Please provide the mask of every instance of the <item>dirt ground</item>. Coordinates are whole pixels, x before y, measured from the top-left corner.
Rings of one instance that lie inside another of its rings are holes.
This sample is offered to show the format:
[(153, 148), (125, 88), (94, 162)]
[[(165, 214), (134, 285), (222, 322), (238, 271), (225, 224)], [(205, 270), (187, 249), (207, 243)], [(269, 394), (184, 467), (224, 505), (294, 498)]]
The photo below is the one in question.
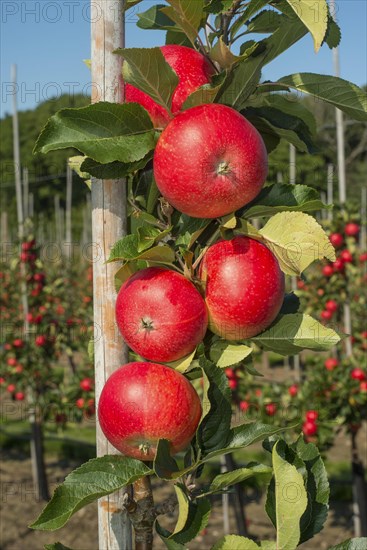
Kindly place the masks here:
[[(0, 546), (1, 550), (41, 550), (45, 544), (59, 541), (75, 550), (98, 550), (96, 522), (96, 505), (92, 504), (79, 511), (64, 528), (54, 533), (35, 531), (30, 530), (27, 525), (37, 517), (45, 503), (39, 502), (32, 486), (30, 459), (16, 451), (7, 450), (3, 455), (0, 467), (1, 481), (1, 519)], [(326, 549), (335, 544), (353, 536), (352, 506), (349, 502), (336, 501), (330, 503), (330, 513), (324, 530), (310, 541), (301, 546), (302, 550)], [(274, 530), (264, 511), (264, 497), (248, 489), (246, 496), (245, 510), (249, 534), (264, 539), (273, 539)], [(213, 502), (213, 508), (208, 528), (187, 546), (192, 550), (208, 550), (223, 534), (223, 521), (220, 497)], [(48, 458), (47, 469), (51, 492), (77, 464)], [(332, 460), (346, 460), (350, 457), (347, 442), (341, 434), (339, 443), (332, 450)], [(166, 485), (155, 485), (155, 502), (163, 501), (172, 489)], [(162, 520), (162, 526), (173, 529), (176, 518), (172, 515)], [(366, 424), (361, 431), (360, 440), (365, 458)], [(230, 524), (230, 532), (235, 533), (236, 529), (232, 510), (231, 509)], [(160, 550), (165, 547), (159, 538), (155, 547)]]

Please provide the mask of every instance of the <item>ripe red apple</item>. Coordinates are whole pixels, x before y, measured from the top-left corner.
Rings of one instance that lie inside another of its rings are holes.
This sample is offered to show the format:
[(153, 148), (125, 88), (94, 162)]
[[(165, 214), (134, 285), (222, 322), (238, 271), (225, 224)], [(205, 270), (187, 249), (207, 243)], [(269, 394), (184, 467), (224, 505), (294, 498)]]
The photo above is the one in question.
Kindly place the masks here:
[(4, 385), (6, 382), (5, 378), (1, 377), (0, 378), (0, 385)]
[(35, 344), (39, 347), (44, 347), (47, 343), (47, 339), (45, 335), (38, 335), (35, 340)]
[(225, 371), (225, 375), (226, 373), (227, 378), (232, 379), (232, 378), (236, 378), (236, 375), (233, 369), (231, 368), (226, 368)]
[(91, 391), (93, 387), (93, 380), (90, 378), (83, 378), (85, 379), (81, 380), (79, 385), (82, 390), (85, 391)]
[(270, 403), (265, 405), (265, 411), (268, 416), (273, 416), (275, 415), (277, 411), (277, 407), (275, 403)]
[(308, 410), (306, 413), (306, 421), (313, 422), (313, 423), (318, 419), (319, 413), (315, 410)]
[(24, 344), (24, 341), (22, 339), (18, 338), (16, 339), (14, 339), (13, 344), (14, 347), (17, 348), (22, 348)]
[(364, 253), (359, 256), (359, 260), (362, 264), (363, 263), (367, 261), (367, 253)]
[(360, 383), (360, 391), (363, 392), (367, 392), (367, 381), (363, 380)]
[(338, 257), (333, 263), (332, 266), (335, 272), (343, 272), (345, 268), (344, 262), (342, 258)]
[(16, 358), (12, 357), (10, 358), (8, 358), (7, 361), (8, 366), (16, 366), (17, 362)]
[(314, 422), (310, 421), (307, 421), (303, 424), (302, 429), (303, 433), (307, 436), (311, 436), (316, 434), (318, 429), (316, 424)]
[(167, 366), (145, 362), (135, 362), (126, 364), (115, 371), (107, 381), (101, 393), (98, 408), (99, 421), (104, 434), (114, 447), (126, 455), (146, 461), (153, 460), (156, 452), (156, 446), (159, 439), (167, 439), (170, 443), (172, 455), (184, 449), (190, 442), (197, 428), (201, 415), (201, 405), (198, 395), (188, 380), (181, 374)]
[(234, 378), (230, 379), (228, 381), (229, 388), (232, 390), (234, 390), (236, 389), (238, 385), (238, 381)]
[[(172, 98), (172, 112), (174, 115), (178, 113), (187, 97), (201, 86), (210, 82), (210, 78), (215, 72), (214, 68), (211, 64), (202, 54), (191, 48), (178, 45), (165, 45), (160, 48), (166, 61), (177, 74), (179, 81)], [(125, 102), (137, 102), (144, 107), (148, 112), (155, 127), (165, 127), (171, 118), (167, 110), (155, 102), (151, 97), (135, 87), (127, 83), (125, 87)]]
[(202, 340), (206, 332), (208, 319), (204, 301), (198, 290), (190, 281), (180, 274), (171, 270), (157, 267), (152, 267), (140, 271), (131, 276), (122, 286), (119, 292), (116, 303), (116, 317), (118, 326), (125, 341), (131, 349), (143, 357), (152, 361), (168, 362), (177, 360), (191, 353)]
[(333, 275), (334, 271), (333, 266), (331, 265), (327, 265), (323, 267), (322, 272), (325, 277), (331, 277)]
[(22, 392), (16, 392), (14, 396), (15, 400), (19, 401), (23, 401), (25, 398), (25, 394)]
[(75, 403), (77, 408), (82, 409), (84, 408), (85, 402), (84, 398), (78, 398)]
[(207, 104), (188, 109), (173, 119), (161, 134), (154, 153), (154, 175), (159, 190), (172, 206), (187, 215), (199, 218), (213, 218), (223, 216), (236, 210), (253, 200), (261, 190), (267, 175), (267, 152), (263, 141), (257, 130), (239, 113), (228, 106), (217, 104)]
[(360, 230), (360, 226), (356, 223), (352, 222), (348, 222), (350, 223), (347, 223), (344, 229), (345, 234), (349, 236), (356, 236), (358, 235)]
[(288, 389), (288, 393), (293, 397), (297, 395), (299, 390), (298, 386), (295, 384), (293, 385), (291, 385)]
[(345, 263), (349, 263), (353, 262), (353, 256), (351, 252), (349, 250), (345, 249), (340, 254), (340, 259)]
[(329, 238), (329, 239), (331, 243), (335, 248), (339, 248), (343, 244), (344, 240), (343, 235), (340, 233), (332, 233)]
[(244, 400), (240, 402), (239, 406), (241, 411), (245, 412), (250, 408), (251, 404), (247, 401)]
[(326, 309), (327, 310), (333, 313), (335, 313), (338, 309), (338, 303), (334, 300), (328, 300), (325, 305)]
[(204, 256), (200, 268), (199, 276), (206, 285), (205, 298), (209, 313), (209, 327), (215, 333), (229, 340), (238, 340), (252, 337), (260, 333), (271, 324), (278, 314), (284, 300), (284, 276), (274, 255), (264, 244), (242, 235), (231, 240), (220, 241), (210, 247)]
[(6, 392), (13, 393), (14, 393), (16, 389), (16, 386), (13, 384), (9, 384), (6, 389), (8, 391)]
[(330, 320), (332, 318), (333, 314), (332, 312), (327, 310), (323, 310), (321, 313), (321, 318), (324, 320)]
[(366, 379), (366, 375), (364, 371), (360, 368), (354, 368), (351, 373), (351, 378), (356, 380), (363, 381)]
[(334, 358), (327, 358), (324, 363), (325, 368), (330, 371), (334, 370), (339, 364), (338, 360)]

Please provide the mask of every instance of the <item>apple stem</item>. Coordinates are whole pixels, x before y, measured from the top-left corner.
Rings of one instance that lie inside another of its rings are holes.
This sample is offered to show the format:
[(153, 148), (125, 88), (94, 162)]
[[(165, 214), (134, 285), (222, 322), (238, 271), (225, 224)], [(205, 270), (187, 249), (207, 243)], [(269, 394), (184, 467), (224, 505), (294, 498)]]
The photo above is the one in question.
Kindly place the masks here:
[[(152, 320), (141, 318), (142, 328), (148, 331), (154, 330), (153, 322)], [(146, 446), (147, 445), (141, 445), (139, 448), (141, 447), (144, 453), (147, 454), (145, 450)], [(149, 447), (148, 450), (149, 452)]]

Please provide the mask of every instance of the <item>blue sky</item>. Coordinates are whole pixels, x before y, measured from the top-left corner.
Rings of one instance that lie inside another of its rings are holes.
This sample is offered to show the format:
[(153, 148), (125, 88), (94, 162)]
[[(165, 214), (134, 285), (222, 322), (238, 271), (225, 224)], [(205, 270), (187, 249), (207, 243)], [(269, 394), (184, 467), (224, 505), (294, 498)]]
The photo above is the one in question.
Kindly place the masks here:
[[(32, 109), (37, 103), (69, 91), (89, 93), (90, 74), (82, 60), (90, 57), (90, 0), (0, 0), (1, 16), (1, 116), (11, 110), (10, 68), (12, 63), (16, 63), (18, 68), (18, 109)], [(367, 84), (367, 0), (337, 0), (337, 18), (342, 30), (342, 40), (340, 50), (341, 76), (359, 85)], [(325, 45), (316, 56), (311, 37), (307, 36), (289, 51), (281, 56), (264, 69), (263, 77), (267, 79), (275, 79), (294, 72), (316, 72), (326, 74), (333, 74), (332, 51)], [(163, 33), (156, 31), (143, 31), (136, 27), (136, 12), (146, 10), (153, 2), (148, 0), (131, 9), (127, 16), (126, 31), (126, 45), (130, 47), (150, 47), (164, 43)]]

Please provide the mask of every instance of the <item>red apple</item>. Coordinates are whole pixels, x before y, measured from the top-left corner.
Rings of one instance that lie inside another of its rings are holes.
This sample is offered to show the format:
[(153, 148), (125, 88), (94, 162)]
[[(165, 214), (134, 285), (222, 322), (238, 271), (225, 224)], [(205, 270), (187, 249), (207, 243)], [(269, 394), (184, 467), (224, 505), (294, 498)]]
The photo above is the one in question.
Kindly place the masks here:
[(349, 236), (356, 236), (358, 235), (360, 230), (360, 226), (356, 223), (352, 222), (348, 222), (350, 223), (347, 223), (344, 229), (345, 234)]
[(17, 362), (16, 358), (12, 357), (10, 358), (8, 358), (7, 361), (8, 366), (16, 366)]
[(315, 410), (308, 410), (306, 413), (306, 421), (310, 422), (314, 422), (313, 423), (317, 420), (319, 415), (317, 411)]
[(237, 380), (234, 378), (230, 379), (228, 381), (229, 388), (232, 390), (235, 390), (237, 388), (238, 384)]
[(210, 247), (204, 256), (200, 269), (200, 277), (206, 285), (205, 298), (209, 313), (209, 326), (213, 332), (229, 340), (238, 340), (252, 337), (260, 333), (271, 324), (278, 314), (284, 300), (284, 275), (280, 269), (277, 259), (265, 245), (248, 237), (240, 236), (230, 240), (220, 241)]
[(168, 362), (177, 360), (191, 353), (204, 337), (207, 327), (207, 313), (204, 301), (196, 287), (187, 279), (179, 273), (167, 269), (156, 267), (152, 267), (140, 271), (131, 276), (122, 286), (119, 292), (116, 303), (116, 317), (118, 326), (125, 341), (131, 349), (143, 357), (153, 361)]
[(345, 263), (349, 263), (353, 262), (353, 256), (351, 252), (349, 250), (345, 249), (340, 254), (340, 259)]
[(247, 401), (244, 400), (240, 402), (239, 406), (241, 411), (245, 412), (250, 408), (251, 404)]
[[(202, 54), (191, 48), (178, 45), (165, 45), (160, 48), (166, 61), (177, 74), (179, 81), (172, 98), (172, 112), (174, 115), (178, 113), (187, 97), (201, 86), (210, 82), (210, 78), (215, 72), (214, 68), (211, 64)], [(137, 102), (144, 107), (148, 112), (155, 127), (164, 127), (169, 122), (171, 117), (166, 109), (158, 104), (148, 95), (130, 84), (126, 84), (125, 89), (125, 102)]]
[(351, 373), (351, 378), (356, 380), (363, 381), (366, 379), (366, 375), (364, 371), (360, 368), (354, 368)]
[(334, 271), (339, 272), (343, 272), (345, 267), (343, 259), (339, 257), (333, 262), (332, 267)]
[(359, 260), (362, 264), (363, 263), (367, 261), (367, 253), (364, 253), (359, 256)]
[(82, 409), (84, 408), (85, 402), (84, 398), (81, 398), (77, 399), (75, 403), (77, 408)]
[(13, 393), (14, 393), (16, 388), (17, 387), (13, 384), (9, 384), (6, 389), (8, 391), (6, 392)]
[(236, 378), (236, 375), (233, 369), (231, 368), (226, 368), (225, 371), (225, 375), (226, 373), (227, 378), (232, 379), (232, 378)]
[(85, 391), (91, 391), (93, 387), (93, 380), (90, 378), (83, 378), (85, 379), (81, 380), (79, 385), (82, 390)]
[(4, 385), (6, 382), (5, 378), (1, 377), (0, 378), (0, 385)]
[(298, 387), (295, 383), (294, 385), (291, 385), (288, 389), (288, 393), (293, 397), (297, 395), (298, 393), (299, 388)]
[(265, 405), (265, 411), (268, 416), (273, 416), (275, 415), (277, 411), (277, 407), (275, 403), (270, 403)]
[(267, 175), (267, 152), (263, 141), (257, 130), (239, 113), (228, 106), (217, 104), (207, 104), (188, 109), (172, 120), (161, 134), (154, 153), (154, 175), (159, 190), (172, 206), (190, 216), (201, 218), (213, 218), (223, 216), (236, 210), (253, 200), (261, 190)]
[(25, 394), (22, 392), (16, 392), (14, 396), (15, 398), (15, 400), (19, 401), (23, 401), (25, 398)]
[(18, 338), (13, 341), (13, 346), (16, 348), (22, 348), (24, 344), (24, 341), (23, 340)]
[(47, 339), (45, 335), (38, 335), (35, 340), (35, 344), (39, 347), (44, 347), (47, 343)]
[(322, 272), (325, 277), (331, 277), (333, 275), (334, 271), (333, 266), (331, 265), (327, 265), (323, 267)]
[(327, 310), (333, 313), (337, 311), (338, 307), (338, 305), (336, 301), (334, 300), (328, 300), (325, 305), (326, 309)]
[(327, 358), (324, 363), (325, 368), (330, 371), (334, 370), (339, 364), (338, 360), (334, 358)]
[(115, 371), (107, 381), (101, 393), (98, 408), (99, 421), (104, 434), (113, 446), (125, 455), (147, 461), (154, 460), (158, 440), (164, 438), (170, 442), (171, 454), (175, 454), (187, 446), (194, 435), (201, 416), (201, 405), (198, 395), (188, 380), (181, 374), (169, 367), (153, 363), (143, 362), (136, 362), (126, 364)]
[(303, 424), (302, 429), (303, 433), (307, 436), (311, 436), (316, 434), (318, 429), (316, 424), (313, 422), (311, 421), (307, 421)]
[(367, 392), (367, 381), (363, 380), (360, 383), (360, 391), (363, 392)]
[(329, 238), (331, 243), (335, 248), (339, 248), (343, 244), (344, 240), (343, 235), (339, 233), (332, 233)]

